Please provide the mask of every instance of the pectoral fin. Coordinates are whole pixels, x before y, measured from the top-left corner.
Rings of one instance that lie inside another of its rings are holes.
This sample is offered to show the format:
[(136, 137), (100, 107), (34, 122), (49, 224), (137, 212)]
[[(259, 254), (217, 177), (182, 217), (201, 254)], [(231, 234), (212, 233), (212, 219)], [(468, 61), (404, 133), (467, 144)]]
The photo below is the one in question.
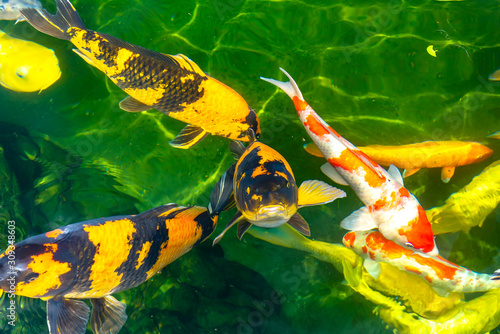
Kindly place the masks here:
[(192, 125), (187, 125), (173, 140), (169, 142), (170, 145), (177, 148), (188, 149), (201, 141), (209, 133), (200, 127)]
[(72, 49), (74, 53), (75, 52), (78, 55), (86, 62), (90, 65), (97, 68), (96, 64), (88, 57), (79, 50), (77, 49)]
[(322, 172), (326, 175), (332, 180), (338, 184), (344, 185), (348, 185), (348, 184), (342, 176), (336, 171), (334, 167), (329, 164), (328, 162), (324, 164), (321, 167)]
[(299, 213), (295, 213), (290, 219), (287, 223), (288, 224), (303, 235), (310, 236), (310, 232), (309, 225)]
[(218, 243), (222, 238), (229, 228), (230, 228), (235, 224), (241, 219), (242, 219), (242, 213), (238, 211), (228, 223), (221, 234), (214, 239), (213, 244), (214, 245)]
[(378, 279), (381, 273), (381, 266), (379, 262), (369, 259), (364, 259), (364, 261), (363, 265), (367, 271), (374, 279)]
[(125, 311), (126, 305), (111, 296), (105, 296), (107, 297), (96, 299), (91, 299), (92, 306), (91, 324), (91, 328), (94, 334), (113, 334), (118, 333), (123, 326), (127, 318)]
[(243, 236), (246, 232), (251, 226), (252, 224), (247, 221), (243, 219), (238, 222), (237, 231), (237, 235), (240, 240), (241, 240)]
[(236, 163), (234, 163), (221, 177), (216, 185), (212, 191), (210, 199), (210, 203), (208, 207), (210, 214), (214, 215), (218, 215), (220, 212), (228, 210), (235, 205), (233, 190), (233, 180)]
[(441, 178), (444, 183), (448, 183), (453, 175), (454, 175), (455, 169), (455, 167), (443, 167), (441, 173)]
[(86, 331), (90, 309), (82, 300), (68, 299), (60, 297), (56, 297), (47, 301), (47, 321), (50, 334), (68, 334), (72, 333), (77, 334), (84, 334)]
[(231, 141), (229, 145), (229, 148), (235, 160), (239, 160), (239, 159), (243, 153), (246, 149), (246, 148), (241, 141)]
[(303, 182), (300, 186), (298, 190), (298, 203), (299, 207), (309, 206), (316, 205), (325, 204), (333, 201), (338, 198), (346, 197), (346, 192), (331, 186), (324, 182), (316, 180), (308, 180)]
[(145, 104), (137, 100), (130, 96), (129, 96), (120, 101), (119, 106), (122, 110), (124, 110), (128, 112), (140, 112), (152, 109), (152, 107)]
[(391, 164), (389, 167), (388, 172), (392, 177), (394, 179), (400, 183), (402, 185), (404, 185), (403, 178), (399, 170), (395, 165)]
[(310, 142), (312, 143), (304, 144), (303, 148), (310, 154), (319, 157), (325, 157), (314, 142)]
[(340, 223), (340, 226), (345, 229), (355, 231), (365, 231), (373, 229), (378, 227), (373, 218), (367, 207), (364, 206), (359, 209), (353, 212)]
[(420, 170), (420, 168), (408, 168), (410, 169), (405, 169), (403, 172), (403, 177), (405, 178), (410, 176), (414, 174)]

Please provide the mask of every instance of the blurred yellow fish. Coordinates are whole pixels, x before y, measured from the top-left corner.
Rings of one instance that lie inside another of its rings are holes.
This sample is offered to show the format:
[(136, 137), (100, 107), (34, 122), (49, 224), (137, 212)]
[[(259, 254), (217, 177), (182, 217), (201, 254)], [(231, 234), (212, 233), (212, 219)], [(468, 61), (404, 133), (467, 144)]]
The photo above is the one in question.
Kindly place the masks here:
[(0, 30), (0, 85), (11, 90), (19, 92), (32, 92), (41, 91), (47, 88), (60, 78), (61, 74), (57, 58), (53, 50), (40, 45), (36, 43), (10, 37)]
[(450, 196), (442, 206), (433, 208), (425, 211), (432, 225), (432, 228), (435, 234), (450, 233), (460, 231), (466, 231), (475, 226), (481, 226), (486, 217), (497, 207), (500, 202), (500, 160), (488, 166), (482, 173), (477, 176), (466, 186)]

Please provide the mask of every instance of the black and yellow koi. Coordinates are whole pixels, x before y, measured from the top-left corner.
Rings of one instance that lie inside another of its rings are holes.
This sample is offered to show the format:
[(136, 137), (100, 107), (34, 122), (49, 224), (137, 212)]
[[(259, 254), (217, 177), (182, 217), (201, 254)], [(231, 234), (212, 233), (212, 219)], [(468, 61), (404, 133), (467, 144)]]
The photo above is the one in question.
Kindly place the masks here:
[(0, 257), (0, 289), (7, 293), (14, 291), (16, 295), (47, 299), (47, 319), (50, 333), (72, 334), (85, 333), (90, 309), (81, 299), (90, 299), (92, 304), (91, 327), (94, 333), (117, 333), (126, 321), (125, 304), (112, 297), (111, 294), (136, 287), (150, 278), (164, 267), (190, 250), (208, 237), (214, 230), (218, 216), (202, 207), (184, 207), (173, 204), (167, 204), (136, 215), (122, 216), (95, 219), (65, 226), (46, 233), (28, 238), (8, 248)]
[(297, 213), (297, 209), (305, 206), (318, 205), (328, 203), (338, 198), (345, 197), (345, 192), (318, 180), (312, 180), (304, 181), (298, 189), (290, 166), (283, 156), (270, 147), (258, 141), (250, 130), (251, 143), (246, 148), (241, 142), (233, 141), (230, 145), (230, 149), (237, 160), (222, 176), (212, 192), (209, 210), (221, 211), (228, 209), (234, 202), (238, 211), (228, 224), (222, 233), (214, 240), (214, 244), (218, 242), (232, 225), (238, 223), (238, 237), (241, 238), (251, 225), (268, 228), (275, 227), (287, 223), (301, 233), (310, 236), (310, 231), (307, 222)]
[(155, 109), (188, 124), (169, 144), (179, 148), (188, 148), (199, 142), (209, 133), (233, 139), (248, 141), (246, 131), (251, 128), (258, 136), (260, 132), (260, 124), (256, 114), (239, 94), (229, 87), (204, 73), (194, 62), (184, 55), (167, 55), (130, 44), (115, 37), (87, 29), (72, 4), (67, 0), (57, 0), (57, 12), (54, 16), (41, 8), (26, 8), (21, 10), (22, 14), (31, 25), (38, 30), (54, 37), (71, 41), (77, 47), (73, 50), (88, 63), (102, 71), (119, 87), (130, 96), (120, 102), (120, 107), (127, 111), (136, 112)]

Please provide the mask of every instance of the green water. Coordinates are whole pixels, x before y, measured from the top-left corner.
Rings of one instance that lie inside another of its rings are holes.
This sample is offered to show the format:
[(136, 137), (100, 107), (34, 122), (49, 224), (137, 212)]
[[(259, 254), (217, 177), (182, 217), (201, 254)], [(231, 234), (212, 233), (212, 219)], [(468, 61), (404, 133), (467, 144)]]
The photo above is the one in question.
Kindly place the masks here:
[[(483, 163), (458, 168), (449, 184), (441, 183), (439, 169), (421, 171), (405, 180), (407, 188), (416, 195), (425, 209), (442, 204), (447, 197), (467, 184), (490, 163), (499, 159), (500, 141), (485, 137), (500, 129), (500, 83), (487, 81), (488, 75), (500, 66), (500, 1), (489, 1), (326, 1), (174, 0), (112, 1), (84, 0), (73, 2), (87, 27), (160, 52), (187, 55), (206, 72), (237, 90), (259, 114), (262, 127), (261, 140), (279, 151), (289, 161), (298, 183), (311, 178), (329, 182), (319, 169), (323, 160), (308, 155), (300, 146), (310, 141), (288, 97), (258, 77), (284, 78), (277, 68), (283, 67), (295, 78), (309, 104), (336, 130), (355, 145), (416, 143), (428, 140), (472, 140), (487, 144), (496, 153)], [(0, 22), (0, 28), (13, 36), (28, 39), (56, 50), (63, 76), (56, 84), (41, 93), (26, 94), (0, 89), (0, 204), (1, 249), (6, 247), (6, 220), (16, 220), (17, 240), (72, 223), (99, 217), (137, 213), (165, 203), (207, 205), (210, 192), (221, 174), (233, 162), (226, 139), (211, 136), (189, 151), (175, 149), (167, 144), (185, 125), (155, 111), (133, 114), (118, 109), (118, 102), (127, 95), (71, 51), (73, 45), (35, 31), (27, 23)], [(334, 267), (299, 251), (280, 248), (247, 235), (241, 243), (231, 230), (217, 247), (211, 247), (211, 239), (178, 260), (140, 287), (116, 295), (127, 304), (128, 319), (121, 333), (391, 333), (373, 311), (374, 306), (343, 283), (343, 277)], [(498, 209), (479, 227), (458, 235), (448, 258), (474, 271), (491, 273), (500, 266), (500, 213)], [(344, 187), (348, 197), (324, 206), (301, 209), (301, 213), (310, 224), (313, 239), (339, 243), (345, 231), (338, 226), (341, 220), (362, 205), (352, 190)], [(14, 330), (1, 320), (0, 332), (47, 333), (44, 301), (20, 298), (17, 324)], [(214, 236), (218, 234), (234, 212), (223, 214)], [(437, 52), (434, 58), (425, 49), (431, 44)], [(54, 3), (44, 2), (44, 6), (54, 13)], [(276, 303), (276, 291), (282, 296)]]

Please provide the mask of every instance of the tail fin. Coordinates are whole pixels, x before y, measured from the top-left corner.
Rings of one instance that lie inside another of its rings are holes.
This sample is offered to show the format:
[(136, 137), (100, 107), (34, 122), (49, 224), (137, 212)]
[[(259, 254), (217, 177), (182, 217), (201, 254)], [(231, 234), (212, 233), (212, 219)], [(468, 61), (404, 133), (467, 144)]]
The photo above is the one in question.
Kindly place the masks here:
[(283, 82), (269, 78), (259, 77), (263, 80), (275, 85), (283, 90), (292, 100), (294, 96), (297, 96), (300, 100), (304, 100), (304, 99), (301, 92), (293, 78), (282, 68), (280, 66), (280, 70), (287, 76), (290, 81), (288, 82)]
[(57, 4), (57, 12), (54, 16), (43, 9), (29, 8), (25, 8), (20, 10), (25, 19), (36, 29), (51, 36), (61, 39), (69, 40), (70, 38), (67, 32), (70, 27), (77, 27), (81, 29), (86, 29), (83, 22), (72, 4), (67, 0), (56, 0)]

